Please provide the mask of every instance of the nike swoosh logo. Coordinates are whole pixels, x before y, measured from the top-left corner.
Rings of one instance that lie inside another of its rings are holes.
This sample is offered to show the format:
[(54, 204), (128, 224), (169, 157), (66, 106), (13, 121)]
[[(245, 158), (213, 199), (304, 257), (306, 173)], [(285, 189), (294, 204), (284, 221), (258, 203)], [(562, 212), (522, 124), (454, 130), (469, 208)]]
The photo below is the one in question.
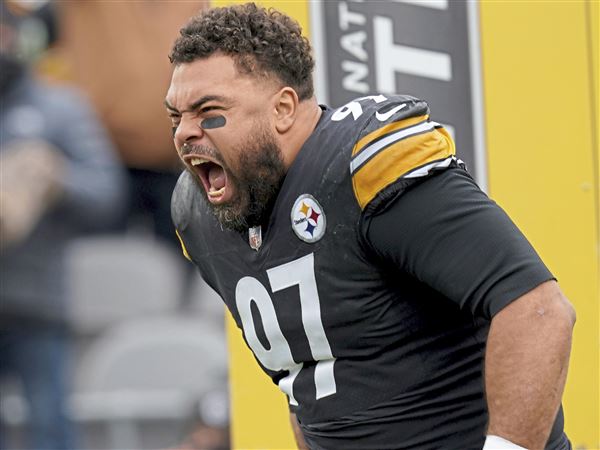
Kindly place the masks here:
[(383, 122), (386, 121), (396, 113), (401, 110), (407, 106), (406, 104), (402, 104), (393, 108), (385, 113), (382, 113), (376, 112), (376, 117), (379, 121)]

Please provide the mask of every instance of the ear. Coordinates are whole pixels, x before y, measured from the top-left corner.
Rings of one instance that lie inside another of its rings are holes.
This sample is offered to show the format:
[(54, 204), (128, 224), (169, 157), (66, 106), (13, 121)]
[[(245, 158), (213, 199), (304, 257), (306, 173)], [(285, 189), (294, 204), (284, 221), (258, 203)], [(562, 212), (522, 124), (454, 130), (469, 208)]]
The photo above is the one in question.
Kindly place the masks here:
[(278, 133), (283, 134), (289, 130), (295, 122), (297, 114), (299, 101), (298, 96), (294, 89), (290, 87), (283, 87), (277, 94), (275, 98), (274, 112), (275, 118), (275, 126)]

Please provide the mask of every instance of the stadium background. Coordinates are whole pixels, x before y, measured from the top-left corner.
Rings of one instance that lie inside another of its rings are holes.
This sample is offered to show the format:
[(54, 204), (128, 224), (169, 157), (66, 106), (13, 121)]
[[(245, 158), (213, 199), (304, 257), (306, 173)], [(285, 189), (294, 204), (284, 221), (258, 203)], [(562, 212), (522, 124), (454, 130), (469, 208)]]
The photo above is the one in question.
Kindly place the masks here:
[[(480, 136), (479, 148), (475, 148), (473, 158), (479, 181), (525, 233), (559, 280), (562, 288), (578, 310), (571, 364), (564, 399), (566, 427), (576, 449), (600, 449), (599, 334), (599, 174), (598, 141), (598, 32), (599, 3), (595, 1), (543, 1), (501, 2), (483, 1), (467, 5), (473, 9), (476, 27), (471, 30), (471, 45), (480, 46), (480, 58), (469, 61), (481, 64), (470, 73), (481, 74), (480, 101), (473, 110), (475, 134)], [(282, 449), (294, 447), (285, 398), (258, 369), (233, 323), (228, 321), (232, 414), (232, 443), (234, 448)], [(325, 37), (316, 15), (322, 15), (321, 4), (299, 1), (262, 1), (262, 5), (275, 7), (295, 17), (314, 43), (318, 60), (320, 48), (332, 43), (314, 41)], [(400, 19), (392, 14), (402, 8), (426, 8), (416, 2), (384, 2), (394, 24)], [(331, 92), (335, 86), (319, 84), (326, 75), (317, 76), (319, 101), (324, 101), (323, 90)], [(433, 33), (465, 32), (458, 30), (433, 28)], [(346, 3), (342, 7), (352, 10), (354, 2), (332, 2), (328, 5)], [(434, 2), (442, 11), (449, 3), (443, 0)], [(331, 60), (318, 61), (319, 70)], [(339, 25), (327, 22), (327, 29)], [(226, 3), (212, 1), (213, 5)], [(428, 29), (425, 21), (421, 26)]]
[[(577, 309), (578, 319), (565, 397), (566, 427), (576, 449), (600, 449), (599, 268), (600, 227), (598, 133), (598, 0), (465, 1), (461, 0), (345, 1), (261, 1), (297, 17), (316, 48), (318, 99), (335, 107), (363, 94), (393, 90), (423, 97), (432, 104), (433, 118), (449, 128), (457, 140), (459, 153), (481, 184), (509, 213), (534, 244)], [(178, 247), (156, 239), (146, 217), (129, 223), (124, 233), (88, 237), (75, 243), (70, 256), (72, 298), (69, 305), (75, 332), (74, 388), (68, 399), (70, 412), (81, 433), (80, 448), (126, 449), (189, 448), (176, 444), (195, 431), (206, 436), (227, 432), (227, 367), (222, 304), (197, 277), (190, 277)], [(122, 150), (129, 139), (145, 161), (125, 161), (161, 171), (170, 160), (176, 160), (162, 103), (171, 70), (165, 56), (181, 21), (209, 2), (202, 0), (181, 2), (148, 0), (115, 2), (53, 2), (64, 14), (71, 66), (63, 64), (66, 53), (54, 53), (42, 60), (42, 71), (80, 85), (91, 97)], [(227, 319), (232, 448), (294, 449), (285, 398), (258, 368), (233, 323)], [(0, 421), (17, 449), (29, 418), (20, 387), (0, 378)], [(151, 161), (149, 147), (157, 141), (165, 144), (154, 145), (168, 161)]]

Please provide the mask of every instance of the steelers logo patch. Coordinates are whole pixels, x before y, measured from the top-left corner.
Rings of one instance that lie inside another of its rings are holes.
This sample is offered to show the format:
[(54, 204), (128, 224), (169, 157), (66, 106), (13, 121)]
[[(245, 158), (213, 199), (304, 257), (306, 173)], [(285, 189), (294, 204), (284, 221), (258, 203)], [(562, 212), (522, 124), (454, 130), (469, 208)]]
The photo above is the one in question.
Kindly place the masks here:
[(295, 233), (301, 240), (309, 243), (313, 243), (321, 239), (325, 232), (326, 226), (326, 218), (323, 209), (316, 199), (309, 194), (302, 194), (295, 202), (291, 212), (291, 219), (292, 227)]

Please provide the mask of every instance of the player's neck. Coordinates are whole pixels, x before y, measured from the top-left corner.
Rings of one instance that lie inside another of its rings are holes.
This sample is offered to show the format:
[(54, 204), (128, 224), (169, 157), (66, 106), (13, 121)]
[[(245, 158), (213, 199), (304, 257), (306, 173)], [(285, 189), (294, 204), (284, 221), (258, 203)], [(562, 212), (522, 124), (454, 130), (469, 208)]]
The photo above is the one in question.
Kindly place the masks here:
[(299, 103), (296, 117), (293, 125), (285, 134), (281, 136), (281, 146), (285, 167), (289, 168), (297, 156), (300, 150), (306, 141), (314, 131), (320, 119), (322, 112), (315, 97), (310, 98)]

